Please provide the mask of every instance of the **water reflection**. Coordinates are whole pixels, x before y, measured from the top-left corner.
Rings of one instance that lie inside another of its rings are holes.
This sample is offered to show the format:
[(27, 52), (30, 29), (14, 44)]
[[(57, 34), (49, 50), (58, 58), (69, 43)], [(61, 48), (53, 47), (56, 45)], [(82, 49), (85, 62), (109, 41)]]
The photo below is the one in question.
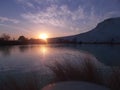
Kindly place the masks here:
[(42, 62), (40, 63), (44, 65), (46, 62), (48, 58), (48, 47), (44, 45), (45, 46), (41, 45), (43, 46), (39, 46), (39, 53), (38, 53), (41, 58), (39, 60)]
[(41, 46), (40, 49), (40, 51), (43, 55), (44, 56), (47, 54), (48, 50), (46, 46)]
[(49, 44), (47, 45), (28, 45), (12, 46), (8, 46), (0, 47), (0, 60), (5, 60), (5, 58), (8, 58), (8, 60), (12, 60), (12, 61), (16, 62), (16, 60), (19, 60), (20, 64), (23, 61), (27, 61), (27, 63), (33, 62), (40, 61), (47, 61), (45, 62), (56, 60), (54, 59), (61, 60), (65, 60), (63, 59), (70, 60), (74, 60), (74, 59), (78, 60), (80, 56), (78, 55), (81, 55), (81, 50), (86, 51), (92, 54), (96, 57), (97, 57), (98, 60), (106, 65), (113, 66), (119, 66), (120, 64), (120, 54), (119, 56), (120, 50), (120, 46), (114, 46), (110, 47), (112, 46), (98, 45), (55, 45), (57, 44), (53, 45), (49, 45)]
[(4, 56), (9, 56), (11, 53), (13, 49), (13, 47), (11, 46), (2, 46), (4, 47), (0, 47), (0, 54)]
[[(8, 55), (6, 58), (3, 54), (0, 58), (0, 68), (4, 68), (4, 70), (13, 70), (17, 71), (21, 72), (19, 71), (37, 70), (41, 69), (44, 70), (46, 64), (51, 64), (55, 61), (57, 60), (57, 61), (61, 62), (65, 60), (66, 61), (74, 64), (76, 62), (84, 60), (87, 56), (91, 57), (91, 61), (93, 59), (94, 62), (100, 62), (96, 59), (95, 59), (90, 55), (85, 52), (83, 52), (79, 50), (73, 48), (65, 47), (56, 47), (52, 46), (52, 47), (48, 45), (35, 45), (31, 46), (16, 46), (12, 48), (10, 47), (7, 48), (0, 51), (6, 52), (8, 51), (10, 53), (8, 58)], [(5, 54), (6, 56), (6, 53)]]
[[(45, 77), (49, 78), (48, 74), (49, 75), (50, 75), (52, 71), (50, 73), (50, 69), (45, 65), (50, 65), (54, 66), (56, 61), (63, 65), (63, 64), (68, 63), (65, 65), (72, 65), (76, 67), (79, 67), (84, 64), (82, 63), (86, 60), (88, 60), (93, 63), (98, 67), (106, 67), (107, 64), (116, 66), (117, 64), (120, 65), (120, 63), (116, 63), (115, 59), (111, 63), (109, 59), (111, 59), (111, 60), (117, 56), (117, 59), (120, 59), (120, 54), (119, 56), (120, 50), (120, 46), (118, 47), (114, 47), (95, 45), (91, 46), (93, 45), (84, 46), (86, 45), (25, 45), (27, 46), (21, 45), (23, 46), (14, 46), (0, 47), (0, 73), (4, 76), (9, 74), (13, 75), (15, 73), (14, 77), (21, 75), (21, 74), (25, 74), (26, 76), (30, 75), (29, 72), (36, 73), (40, 74), (39, 79), (41, 76), (41, 83), (45, 82), (45, 80), (48, 81)], [(103, 57), (102, 64), (101, 62), (98, 58), (99, 57)], [(107, 57), (109, 57), (108, 61), (107, 58)], [(110, 54), (111, 52), (112, 54), (112, 55)], [(105, 70), (108, 71), (108, 70), (109, 69)], [(0, 78), (2, 78), (1, 75)], [(114, 61), (114, 65), (113, 63)], [(59, 65), (58, 63), (57, 65)], [(73, 73), (72, 71), (71, 73)], [(71, 69), (70, 70), (71, 72)], [(29, 74), (26, 74), (27, 73)], [(46, 75), (48, 76), (45, 76)]]
[(20, 52), (22, 52), (23, 53), (28, 51), (29, 48), (32, 48), (26, 45), (20, 45), (19, 47), (18, 45)]

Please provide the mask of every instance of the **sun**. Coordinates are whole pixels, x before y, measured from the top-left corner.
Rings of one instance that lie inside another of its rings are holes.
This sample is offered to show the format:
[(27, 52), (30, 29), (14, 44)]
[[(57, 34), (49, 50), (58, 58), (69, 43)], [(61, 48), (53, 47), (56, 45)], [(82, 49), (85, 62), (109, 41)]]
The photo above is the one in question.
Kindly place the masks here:
[(48, 36), (47, 34), (43, 33), (44, 34), (40, 34), (39, 38), (43, 40), (47, 40)]

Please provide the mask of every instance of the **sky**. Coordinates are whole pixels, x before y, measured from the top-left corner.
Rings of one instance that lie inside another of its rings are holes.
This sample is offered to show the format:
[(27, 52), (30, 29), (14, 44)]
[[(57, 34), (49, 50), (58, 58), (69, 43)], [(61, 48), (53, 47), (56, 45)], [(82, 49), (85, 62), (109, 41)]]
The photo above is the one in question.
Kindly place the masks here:
[(120, 0), (0, 0), (0, 35), (4, 33), (8, 34), (12, 36), (12, 38), (17, 38), (21, 35), (23, 35), (29, 38), (38, 38), (41, 33), (45, 33), (49, 35), (49, 37), (57, 37), (73, 35), (86, 32), (93, 29), (97, 24), (105, 19), (115, 17), (120, 17)]

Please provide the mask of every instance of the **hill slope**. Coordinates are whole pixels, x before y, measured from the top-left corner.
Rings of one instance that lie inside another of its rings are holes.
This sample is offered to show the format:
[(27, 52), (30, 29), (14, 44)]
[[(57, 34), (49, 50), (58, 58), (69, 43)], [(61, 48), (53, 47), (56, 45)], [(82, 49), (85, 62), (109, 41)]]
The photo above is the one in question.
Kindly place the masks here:
[(97, 25), (96, 28), (95, 28), (92, 30), (88, 32), (72, 36), (64, 37), (64, 39), (69, 40), (76, 40), (78, 42), (120, 42), (120, 17), (118, 18), (112, 18), (105, 20)]

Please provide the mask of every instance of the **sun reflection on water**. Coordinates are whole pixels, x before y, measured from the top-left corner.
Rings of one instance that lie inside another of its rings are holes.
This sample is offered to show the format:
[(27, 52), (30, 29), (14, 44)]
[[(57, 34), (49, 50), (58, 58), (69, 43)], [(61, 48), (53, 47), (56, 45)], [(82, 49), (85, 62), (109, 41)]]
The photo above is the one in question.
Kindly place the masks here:
[(45, 46), (41, 46), (40, 48), (40, 52), (41, 52), (43, 56), (46, 56), (48, 52), (48, 48)]

